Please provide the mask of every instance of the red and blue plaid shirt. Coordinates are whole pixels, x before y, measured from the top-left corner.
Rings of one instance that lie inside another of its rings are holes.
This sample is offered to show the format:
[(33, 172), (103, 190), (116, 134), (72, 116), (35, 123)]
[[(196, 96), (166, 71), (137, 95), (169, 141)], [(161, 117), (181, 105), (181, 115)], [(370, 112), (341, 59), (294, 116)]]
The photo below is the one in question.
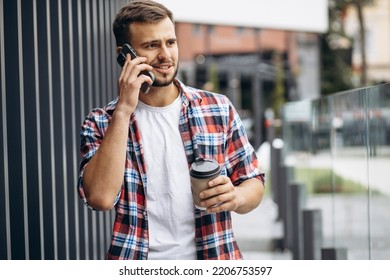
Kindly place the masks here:
[[(182, 106), (180, 115), (179, 128), (184, 145), (189, 167), (197, 157), (214, 158), (222, 167), (222, 174), (229, 176), (233, 184), (237, 185), (247, 179), (254, 178), (264, 181), (264, 177), (258, 168), (258, 163), (255, 153), (246, 136), (243, 125), (236, 111), (228, 99), (223, 95), (206, 92), (186, 86), (176, 79), (175, 84), (181, 90)], [(133, 114), (130, 119), (129, 126), (129, 134), (124, 180), (115, 207), (116, 213), (111, 244), (106, 256), (107, 259), (148, 259), (148, 216), (145, 192), (147, 177), (137, 122)], [(227, 211), (215, 214), (209, 214), (194, 207), (195, 219), (195, 240), (198, 259), (242, 259), (242, 255), (234, 238), (232, 227), (231, 214)], [(101, 144), (116, 106), (117, 100), (113, 100), (106, 107), (92, 110), (83, 123), (81, 134), (81, 153), (80, 174), (78, 188), (81, 199), (87, 204), (83, 188), (83, 173), (86, 166)]]

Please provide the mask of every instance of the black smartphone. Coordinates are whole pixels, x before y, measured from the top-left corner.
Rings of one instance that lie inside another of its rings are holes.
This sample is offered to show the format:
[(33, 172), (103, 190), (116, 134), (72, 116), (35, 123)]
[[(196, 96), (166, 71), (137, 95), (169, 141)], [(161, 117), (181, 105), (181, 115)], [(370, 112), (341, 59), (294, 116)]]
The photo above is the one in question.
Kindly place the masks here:
[[(122, 68), (124, 64), (126, 59), (126, 55), (129, 53), (131, 55), (131, 59), (133, 59), (138, 56), (137, 52), (128, 44), (127, 43), (123, 45), (121, 52), (118, 56), (117, 59), (118, 64), (119, 64)], [(146, 94), (148, 93), (152, 85), (146, 82), (144, 82), (141, 86), (141, 91)], [(144, 70), (142, 71), (141, 71), (139, 75), (143, 75), (141, 74), (148, 76), (154, 81), (155, 77), (153, 73), (149, 71)]]

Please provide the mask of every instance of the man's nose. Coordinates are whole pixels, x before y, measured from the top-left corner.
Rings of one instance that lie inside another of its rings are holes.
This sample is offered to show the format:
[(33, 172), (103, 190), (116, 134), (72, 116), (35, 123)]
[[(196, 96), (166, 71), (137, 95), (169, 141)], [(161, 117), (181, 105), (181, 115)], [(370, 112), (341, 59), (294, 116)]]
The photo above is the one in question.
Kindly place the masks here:
[(163, 59), (169, 58), (170, 57), (170, 53), (168, 48), (166, 47), (168, 46), (162, 46), (159, 53), (158, 58), (158, 59), (162, 60)]

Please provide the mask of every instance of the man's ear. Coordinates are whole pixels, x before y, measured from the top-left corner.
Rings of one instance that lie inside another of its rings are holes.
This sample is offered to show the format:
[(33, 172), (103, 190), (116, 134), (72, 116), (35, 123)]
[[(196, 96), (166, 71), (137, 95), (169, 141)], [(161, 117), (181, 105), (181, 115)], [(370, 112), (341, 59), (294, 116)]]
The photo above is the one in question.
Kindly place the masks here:
[(117, 54), (119, 55), (122, 49), (122, 46), (117, 46)]

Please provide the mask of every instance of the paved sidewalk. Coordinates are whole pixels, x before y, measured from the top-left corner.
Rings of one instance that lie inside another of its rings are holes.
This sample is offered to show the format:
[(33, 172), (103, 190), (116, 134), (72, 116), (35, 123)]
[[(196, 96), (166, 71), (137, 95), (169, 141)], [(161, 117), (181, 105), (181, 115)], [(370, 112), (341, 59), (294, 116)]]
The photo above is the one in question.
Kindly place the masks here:
[[(381, 195), (371, 195), (369, 205), (367, 195), (363, 194), (322, 194), (308, 197), (304, 209), (320, 209), (322, 214), (323, 247), (338, 247), (347, 249), (347, 259), (352, 260), (390, 260), (390, 225), (389, 221), (390, 203), (390, 197)], [(282, 252), (273, 250), (273, 241), (283, 236), (282, 224), (276, 220), (277, 214), (277, 206), (269, 197), (265, 197), (259, 207), (247, 214), (243, 215), (232, 213), (233, 225), (236, 239), (245, 259), (250, 260), (292, 260), (292, 253), (288, 250)]]
[(292, 256), (290, 252), (278, 252), (273, 249), (273, 240), (282, 237), (282, 228), (280, 223), (276, 221), (277, 215), (277, 206), (270, 197), (265, 196), (261, 204), (251, 212), (243, 215), (232, 213), (233, 227), (236, 239), (245, 259), (252, 260), (263, 260), (286, 259), (292, 259)]

